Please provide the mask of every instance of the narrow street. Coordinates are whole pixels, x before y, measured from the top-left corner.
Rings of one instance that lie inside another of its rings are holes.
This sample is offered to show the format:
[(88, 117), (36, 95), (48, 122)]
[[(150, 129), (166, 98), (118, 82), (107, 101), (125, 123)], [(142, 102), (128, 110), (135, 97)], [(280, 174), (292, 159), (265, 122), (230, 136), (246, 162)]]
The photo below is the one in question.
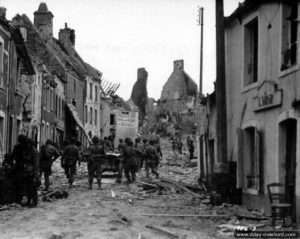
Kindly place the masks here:
[[(95, 184), (95, 189), (89, 190), (87, 186), (87, 176), (86, 165), (82, 164), (77, 173), (77, 179), (74, 188), (70, 189), (58, 162), (53, 167), (53, 172), (51, 190), (66, 190), (70, 195), (65, 199), (56, 199), (51, 202), (42, 202), (41, 197), (37, 208), (11, 207), (7, 210), (1, 211), (0, 224), (1, 238), (47, 238), (51, 239), (66, 238), (134, 238), (169, 238), (165, 234), (145, 227), (150, 224), (163, 227), (176, 234), (181, 238), (214, 238), (215, 225), (214, 221), (192, 217), (155, 217), (145, 216), (145, 214), (198, 214), (205, 213), (207, 207), (200, 204), (199, 200), (184, 192), (179, 193), (174, 190), (158, 190), (152, 193), (144, 191), (139, 182), (128, 185), (124, 177), (121, 185), (115, 183), (115, 179), (107, 177), (103, 179), (103, 190), (97, 190)], [(160, 170), (160, 176), (176, 180), (180, 179), (186, 179), (189, 174), (188, 181), (196, 180), (196, 167), (181, 169), (172, 161), (174, 166), (168, 167), (166, 163), (168, 157), (174, 158), (168, 142), (162, 140), (164, 160)], [(187, 155), (184, 155), (175, 162), (183, 165), (186, 161)], [(138, 179), (143, 179), (144, 172), (138, 174)]]
[[(98, 190), (95, 183), (95, 189), (89, 190), (87, 184), (87, 171), (84, 162), (78, 169), (76, 183), (72, 189), (68, 189), (68, 184), (58, 161), (53, 167), (53, 172), (51, 190), (65, 190), (70, 195), (65, 199), (53, 199), (53, 201), (42, 201), (42, 194), (37, 208), (24, 208), (12, 205), (5, 210), (1, 211), (0, 225), (1, 239), (24, 238), (68, 239), (83, 238), (170, 238), (173, 237), (147, 227), (151, 224), (165, 229), (181, 238), (233, 238), (233, 229), (221, 233), (217, 229), (216, 225), (229, 225), (229, 229), (231, 224), (241, 225), (237, 218), (207, 217), (201, 218), (196, 215), (227, 215), (230, 210), (223, 206), (210, 206), (204, 194), (195, 195), (171, 187), (161, 179), (154, 179), (146, 180), (144, 171), (138, 173), (138, 182), (128, 185), (123, 177), (122, 185), (116, 184), (115, 179), (108, 175), (103, 178), (103, 190)], [(185, 149), (182, 156), (176, 155), (172, 152), (170, 142), (163, 138), (161, 142), (163, 153), (163, 161), (160, 167), (160, 178), (185, 183), (189, 185), (194, 185), (197, 178), (197, 170), (195, 158), (191, 163), (187, 161), (188, 156)], [(158, 190), (141, 187), (146, 184), (141, 182), (149, 182), (150, 187), (156, 182), (163, 186)], [(252, 222), (243, 220), (242, 224), (250, 226)], [(165, 216), (169, 214), (190, 216)], [(261, 224), (256, 224), (264, 227), (269, 224)]]

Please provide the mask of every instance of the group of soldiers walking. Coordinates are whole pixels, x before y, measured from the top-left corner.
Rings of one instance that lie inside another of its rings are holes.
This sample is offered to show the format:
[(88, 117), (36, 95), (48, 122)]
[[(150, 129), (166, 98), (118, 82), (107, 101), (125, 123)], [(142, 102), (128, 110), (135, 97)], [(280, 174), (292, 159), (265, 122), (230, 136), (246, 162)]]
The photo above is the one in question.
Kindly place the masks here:
[[(70, 187), (72, 187), (75, 178), (77, 165), (85, 158), (87, 163), (88, 177), (88, 185), (89, 189), (93, 189), (93, 182), (96, 177), (98, 188), (101, 189), (102, 167), (108, 153), (114, 151), (118, 153), (120, 161), (120, 176), (117, 182), (121, 182), (122, 173), (124, 172), (128, 183), (133, 183), (136, 179), (136, 173), (145, 168), (146, 177), (149, 177), (151, 171), (157, 178), (159, 175), (157, 169), (162, 156), (162, 152), (159, 143), (159, 138), (150, 140), (137, 138), (134, 143), (131, 138), (120, 139), (117, 147), (115, 149), (112, 138), (106, 136), (103, 140), (96, 136), (93, 137), (91, 145), (84, 152), (81, 150), (76, 138), (64, 142), (64, 148), (59, 152), (58, 146), (48, 139), (39, 152), (36, 148), (33, 141), (24, 135), (18, 135), (18, 143), (14, 148), (11, 154), (7, 155), (2, 165), (13, 170), (16, 186), (16, 202), (24, 206), (35, 207), (38, 203), (38, 190), (41, 185), (42, 177), (44, 177), (45, 191), (49, 190), (53, 162), (60, 157), (61, 159), (61, 166), (64, 170)], [(23, 203), (23, 196), (26, 196), (27, 202)]]
[[(183, 144), (182, 140), (179, 138), (175, 136), (174, 135), (171, 139), (172, 145), (172, 149), (175, 155), (177, 153), (181, 155), (182, 154)], [(191, 136), (188, 136), (186, 141), (187, 148), (189, 152), (189, 160), (192, 160), (194, 157), (194, 149), (195, 149), (193, 141), (190, 137)]]

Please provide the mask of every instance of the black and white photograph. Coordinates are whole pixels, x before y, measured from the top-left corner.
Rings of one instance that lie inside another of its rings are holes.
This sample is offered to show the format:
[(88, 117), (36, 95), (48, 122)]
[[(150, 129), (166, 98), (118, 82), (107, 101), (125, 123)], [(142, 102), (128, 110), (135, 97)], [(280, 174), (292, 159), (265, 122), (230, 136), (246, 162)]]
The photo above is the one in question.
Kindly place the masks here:
[(26, 0), (0, 0), (0, 239), (153, 239), (174, 238), (183, 239), (284, 238), (300, 238), (300, 0)]

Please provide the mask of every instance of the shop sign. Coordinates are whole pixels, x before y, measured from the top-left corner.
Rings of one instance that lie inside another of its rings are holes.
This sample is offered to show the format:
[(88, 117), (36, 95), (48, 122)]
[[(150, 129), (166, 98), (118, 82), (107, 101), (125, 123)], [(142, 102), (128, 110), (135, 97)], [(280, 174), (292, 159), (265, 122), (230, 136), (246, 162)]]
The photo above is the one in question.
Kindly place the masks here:
[(257, 112), (270, 109), (276, 107), (281, 106), (282, 104), (282, 89), (277, 89), (276, 85), (274, 82), (270, 81), (264, 81), (257, 89), (257, 93), (255, 97), (253, 98), (254, 102), (254, 112)]

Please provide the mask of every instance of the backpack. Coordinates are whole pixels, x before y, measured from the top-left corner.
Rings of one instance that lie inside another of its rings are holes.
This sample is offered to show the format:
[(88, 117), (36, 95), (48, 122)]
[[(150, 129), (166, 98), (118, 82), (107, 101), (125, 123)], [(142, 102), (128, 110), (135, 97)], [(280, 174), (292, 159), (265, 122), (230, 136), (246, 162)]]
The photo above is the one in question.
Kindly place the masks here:
[(41, 160), (44, 161), (50, 160), (52, 158), (53, 154), (51, 147), (51, 145), (45, 145), (42, 150), (41, 155)]

